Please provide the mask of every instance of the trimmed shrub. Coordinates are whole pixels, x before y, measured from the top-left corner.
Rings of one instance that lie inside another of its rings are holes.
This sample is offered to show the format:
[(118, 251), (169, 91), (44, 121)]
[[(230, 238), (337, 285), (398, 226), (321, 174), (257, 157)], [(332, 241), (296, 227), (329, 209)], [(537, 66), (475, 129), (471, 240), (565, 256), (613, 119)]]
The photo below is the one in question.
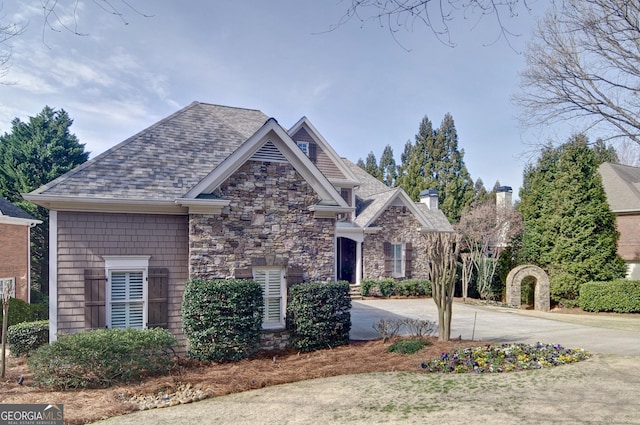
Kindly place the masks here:
[(582, 285), (580, 289), (580, 296), (578, 302), (579, 306), (585, 311), (600, 312), (640, 313), (640, 281), (634, 281), (622, 279), (606, 282), (589, 282)]
[[(23, 322), (27, 322), (35, 320), (32, 306), (26, 302), (20, 299), (16, 298), (10, 298), (9, 301), (8, 322), (8, 326), (12, 326)], [(0, 323), (2, 323), (3, 314), (1, 307), (0, 309)], [(2, 306), (0, 301), (0, 307)], [(1, 328), (0, 333), (1, 335)]]
[(31, 322), (23, 322), (9, 327), (7, 333), (7, 341), (10, 347), (10, 351), (13, 356), (22, 356), (27, 355), (49, 342), (49, 324), (48, 320)]
[(423, 339), (409, 338), (411, 339), (401, 339), (395, 342), (388, 347), (386, 351), (389, 352), (393, 352), (401, 354), (413, 354), (419, 351), (426, 346), (432, 345), (429, 340)]
[(262, 331), (263, 307), (263, 295), (260, 284), (251, 280), (224, 279), (226, 280), (190, 280), (185, 287), (182, 309), (183, 330), (189, 343), (187, 356), (201, 360), (230, 361), (237, 361), (255, 354), (258, 350)]
[(432, 296), (432, 288), (429, 280), (415, 279), (393, 280), (395, 279), (387, 278), (389, 279), (375, 280), (362, 280), (360, 290), (362, 296), (372, 296), (387, 297), (395, 295), (404, 296)]
[(144, 330), (126, 329), (102, 329), (61, 336), (55, 342), (43, 346), (33, 352), (27, 363), (33, 374), (33, 380), (38, 385), (58, 389), (85, 388), (104, 388), (122, 382), (126, 383), (139, 381), (148, 376), (167, 374), (173, 362), (173, 347), (177, 345), (177, 339), (166, 330), (158, 328)]
[(345, 282), (332, 282), (330, 283), (309, 283), (292, 286), (289, 292), (289, 300), (287, 306), (287, 316), (289, 328), (291, 329), (292, 345), (296, 348), (303, 351), (312, 351), (318, 349), (348, 344), (351, 325), (350, 313), (351, 301), (349, 294), (349, 284)]

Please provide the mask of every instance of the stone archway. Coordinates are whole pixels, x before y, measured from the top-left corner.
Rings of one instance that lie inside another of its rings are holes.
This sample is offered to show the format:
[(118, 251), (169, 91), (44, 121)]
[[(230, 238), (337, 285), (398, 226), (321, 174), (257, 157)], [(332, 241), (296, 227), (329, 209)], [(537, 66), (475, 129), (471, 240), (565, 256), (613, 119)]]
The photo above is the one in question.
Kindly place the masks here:
[(539, 267), (532, 265), (521, 265), (511, 270), (508, 275), (506, 282), (507, 286), (506, 295), (506, 301), (508, 305), (521, 306), (521, 285), (524, 278), (530, 276), (536, 279), (534, 294), (534, 300), (535, 310), (544, 311), (550, 311), (550, 285), (549, 278), (545, 271)]

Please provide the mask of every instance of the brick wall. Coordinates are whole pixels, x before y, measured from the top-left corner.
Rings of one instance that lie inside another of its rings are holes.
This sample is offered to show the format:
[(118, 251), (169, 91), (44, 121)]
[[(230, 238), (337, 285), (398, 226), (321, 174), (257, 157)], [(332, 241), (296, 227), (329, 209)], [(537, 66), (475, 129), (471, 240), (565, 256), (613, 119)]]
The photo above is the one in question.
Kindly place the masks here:
[(15, 294), (17, 298), (28, 301), (29, 251), (29, 227), (25, 226), (2, 223), (0, 226), (0, 278), (14, 278), (16, 286)]
[(220, 215), (191, 215), (189, 224), (190, 240), (189, 262), (191, 276), (205, 279), (230, 277), (235, 275), (235, 270), (252, 266), (252, 261), (264, 259), (267, 264), (302, 267), (305, 281), (328, 281), (334, 279), (335, 235), (334, 219), (316, 219), (308, 208), (318, 202), (318, 196), (290, 164), (270, 162), (248, 161), (221, 186), (217, 194), (224, 199), (231, 199), (230, 205)]
[(89, 268), (99, 268), (104, 267), (103, 255), (150, 255), (149, 268), (169, 268), (169, 330), (183, 342), (180, 310), (184, 285), (188, 277), (188, 218), (184, 216), (141, 214), (89, 213), (74, 212), (58, 212), (58, 333), (72, 333), (84, 330), (84, 269)]
[(620, 234), (618, 242), (618, 254), (626, 261), (640, 261), (640, 214), (636, 215), (618, 215), (616, 218), (617, 229)]
[(372, 234), (367, 234), (363, 244), (363, 279), (381, 279), (390, 276), (385, 276), (384, 242), (397, 243), (412, 243), (412, 278), (427, 279), (426, 258), (426, 239), (418, 230), (420, 224), (405, 206), (389, 206), (375, 222), (371, 227), (383, 227), (382, 231)]

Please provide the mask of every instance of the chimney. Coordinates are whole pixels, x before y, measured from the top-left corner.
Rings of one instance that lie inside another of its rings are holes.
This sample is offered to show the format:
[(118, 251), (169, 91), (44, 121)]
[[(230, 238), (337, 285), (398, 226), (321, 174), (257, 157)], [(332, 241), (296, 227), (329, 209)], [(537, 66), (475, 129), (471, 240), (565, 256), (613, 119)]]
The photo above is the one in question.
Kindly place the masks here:
[(426, 205), (431, 210), (438, 210), (438, 191), (434, 189), (424, 190), (420, 193), (420, 202)]
[(512, 187), (508, 186), (501, 186), (496, 189), (496, 207), (499, 209), (510, 208), (512, 205), (512, 191), (513, 193)]

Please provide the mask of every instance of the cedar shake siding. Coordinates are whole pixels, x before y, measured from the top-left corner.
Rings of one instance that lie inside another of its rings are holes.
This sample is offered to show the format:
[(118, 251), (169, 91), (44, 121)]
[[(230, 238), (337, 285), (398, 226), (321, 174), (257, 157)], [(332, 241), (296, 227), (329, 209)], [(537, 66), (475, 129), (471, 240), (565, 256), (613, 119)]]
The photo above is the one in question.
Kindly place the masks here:
[(311, 135), (303, 128), (302, 128), (293, 135), (292, 139), (296, 142), (309, 142), (309, 157), (323, 174), (328, 178), (335, 178), (344, 179), (345, 177), (335, 164), (324, 151), (321, 146), (317, 144)]
[(0, 252), (1, 256), (0, 267), (0, 278), (15, 278), (15, 297), (27, 302), (29, 301), (28, 287), (29, 265), (29, 226), (25, 225), (17, 225), (0, 223)]
[(253, 266), (268, 265), (301, 268), (305, 281), (329, 281), (334, 279), (334, 261), (335, 251), (334, 240), (335, 228), (334, 219), (318, 219), (308, 208), (319, 201), (317, 194), (289, 163), (248, 161), (235, 172), (215, 193), (220, 198), (230, 200), (230, 205), (219, 214), (191, 214), (189, 221), (189, 256), (190, 276), (205, 279), (239, 276), (237, 271)]
[[(188, 220), (186, 216), (145, 214), (94, 213), (58, 211), (58, 249), (57, 253), (58, 271), (58, 334), (74, 333), (90, 328), (104, 326), (104, 307), (105, 263), (102, 256), (150, 255), (148, 274), (149, 287), (148, 291), (149, 311), (148, 324), (166, 327), (184, 343), (181, 321), (181, 304), (184, 284), (188, 278), (187, 260), (188, 256)], [(168, 304), (162, 319), (155, 312), (156, 306), (163, 302)]]
[(426, 260), (425, 255), (427, 238), (418, 230), (420, 224), (406, 207), (400, 206), (390, 206), (374, 222), (371, 227), (382, 227), (381, 231), (367, 235), (363, 244), (363, 279), (382, 279), (391, 277), (389, 270), (389, 262), (388, 253), (385, 253), (385, 245), (392, 243), (401, 243), (410, 248), (409, 250), (411, 258), (406, 261), (405, 278), (427, 279)]

